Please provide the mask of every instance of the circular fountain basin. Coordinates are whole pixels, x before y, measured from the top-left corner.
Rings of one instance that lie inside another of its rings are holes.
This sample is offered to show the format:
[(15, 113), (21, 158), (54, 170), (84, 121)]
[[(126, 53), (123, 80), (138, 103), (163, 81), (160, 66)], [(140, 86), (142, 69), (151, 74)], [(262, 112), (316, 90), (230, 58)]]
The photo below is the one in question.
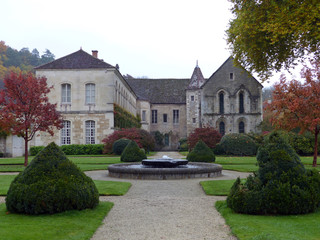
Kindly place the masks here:
[(222, 171), (222, 166), (217, 164), (209, 163), (204, 163), (190, 163), (182, 165), (175, 167), (166, 168), (162, 167), (154, 167), (137, 163), (131, 163), (113, 164), (108, 167), (108, 173), (110, 177), (124, 178), (135, 179), (152, 179), (156, 180), (175, 179), (203, 178), (210, 178), (220, 176)]

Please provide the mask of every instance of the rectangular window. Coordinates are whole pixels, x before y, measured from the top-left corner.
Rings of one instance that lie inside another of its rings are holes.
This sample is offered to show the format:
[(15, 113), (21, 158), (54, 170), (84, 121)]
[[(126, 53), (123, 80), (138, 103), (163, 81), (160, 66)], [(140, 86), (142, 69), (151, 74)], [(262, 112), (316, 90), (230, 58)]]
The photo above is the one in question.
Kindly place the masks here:
[(63, 126), (61, 130), (61, 145), (66, 145), (71, 144), (71, 122), (69, 121), (63, 121)]
[(233, 80), (234, 78), (234, 74), (232, 73), (231, 72), (229, 76), (230, 80)]
[(86, 140), (86, 144), (95, 144), (95, 122), (93, 121), (86, 121), (85, 124), (85, 131), (86, 137), (85, 135)]
[(146, 121), (146, 110), (142, 110), (142, 121)]
[(152, 110), (151, 114), (152, 112), (152, 123), (157, 123), (157, 110)]
[(85, 88), (86, 92), (86, 104), (95, 104), (95, 84), (86, 84), (85, 86), (86, 90)]
[(71, 102), (71, 85), (69, 84), (62, 84), (61, 87), (61, 102), (65, 104), (70, 104)]
[(174, 124), (178, 124), (179, 122), (179, 110), (173, 110), (173, 122)]
[(194, 101), (194, 96), (192, 95), (191, 97), (191, 101)]
[(163, 122), (165, 123), (169, 122), (167, 120), (167, 114), (163, 114)]
[(196, 123), (196, 118), (193, 118), (193, 123)]

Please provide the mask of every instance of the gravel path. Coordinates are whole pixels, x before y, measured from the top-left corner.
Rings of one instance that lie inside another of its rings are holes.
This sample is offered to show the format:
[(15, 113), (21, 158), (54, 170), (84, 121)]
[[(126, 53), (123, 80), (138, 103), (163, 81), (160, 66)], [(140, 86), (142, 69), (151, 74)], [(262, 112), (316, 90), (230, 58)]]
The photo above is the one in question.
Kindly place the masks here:
[[(133, 184), (129, 191), (125, 196), (117, 197), (102, 197), (101, 200), (114, 202), (114, 206), (92, 238), (92, 240), (100, 240), (104, 239), (113, 240), (156, 240), (160, 239), (171, 240), (198, 240), (202, 239), (211, 240), (235, 240), (236, 238), (230, 234), (230, 230), (223, 219), (214, 207), (215, 201), (226, 199), (222, 197), (206, 196), (198, 182), (209, 179), (163, 180), (137, 180), (108, 178), (105, 171), (96, 171), (86, 173), (94, 179), (122, 181), (128, 181)], [(248, 175), (247, 173), (237, 173), (229, 171), (223, 171), (223, 176), (211, 180), (233, 179), (239, 176), (244, 177)], [(167, 152), (162, 155), (167, 155), (174, 158), (182, 158), (176, 153)], [(162, 156), (161, 152), (153, 158)]]

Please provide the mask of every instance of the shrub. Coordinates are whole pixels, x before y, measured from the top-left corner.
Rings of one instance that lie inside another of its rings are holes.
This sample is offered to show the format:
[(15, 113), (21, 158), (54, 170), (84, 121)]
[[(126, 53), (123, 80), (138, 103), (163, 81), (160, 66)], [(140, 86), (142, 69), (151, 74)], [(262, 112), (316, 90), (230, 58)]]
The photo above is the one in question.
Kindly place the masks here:
[(130, 141), (131, 140), (127, 139), (123, 138), (124, 139), (120, 139), (114, 142), (113, 145), (112, 149), (113, 153), (117, 155), (121, 155), (123, 151)]
[(62, 145), (61, 148), (63, 152), (67, 155), (97, 155), (102, 154), (103, 150), (103, 144), (72, 144), (70, 145)]
[(219, 143), (221, 139), (221, 135), (216, 129), (208, 127), (204, 127), (206, 128), (197, 128), (189, 135), (188, 140), (189, 149), (193, 149), (199, 140), (202, 140), (208, 147), (212, 149)]
[(192, 151), (187, 155), (187, 160), (193, 162), (214, 162), (215, 160), (215, 156), (212, 150), (201, 140), (199, 140)]
[(221, 140), (220, 145), (225, 153), (225, 154), (229, 155), (246, 156), (251, 156), (256, 154), (257, 152), (257, 144), (250, 137), (245, 134), (233, 133), (225, 135), (224, 135)]
[(103, 140), (104, 146), (104, 148), (103, 153), (108, 154), (112, 153), (112, 147), (114, 142), (122, 138), (126, 138), (132, 140), (133, 140), (137, 143), (140, 148), (144, 148), (147, 151), (153, 150), (155, 145), (155, 141), (151, 134), (144, 130), (142, 129), (132, 128), (130, 129), (123, 129), (116, 131)]
[(232, 187), (227, 199), (228, 206), (238, 213), (253, 214), (303, 214), (315, 211), (320, 205), (320, 174), (316, 171), (305, 170), (299, 158), (293, 149), (283, 137), (276, 132), (269, 135), (258, 152), (257, 158), (259, 165), (258, 173), (253, 176), (249, 176), (244, 184), (240, 182), (239, 177)]
[(213, 151), (215, 155), (224, 155), (225, 154), (224, 150), (221, 145), (220, 143), (219, 143), (215, 146), (216, 147), (211, 150)]
[(30, 147), (29, 151), (31, 156), (35, 156), (36, 155), (42, 150), (46, 147), (42, 146), (33, 146), (31, 147)]
[(154, 131), (156, 132), (151, 132), (151, 133), (155, 140), (155, 150), (161, 150), (163, 148), (164, 144), (164, 134), (163, 134), (159, 131)]
[(99, 193), (92, 179), (84, 174), (75, 164), (70, 161), (56, 144), (51, 143), (37, 155), (24, 171), (19, 174), (12, 182), (8, 191), (6, 199), (6, 204), (8, 211), (16, 213), (35, 214), (49, 214), (61, 212), (69, 210), (80, 210), (88, 208), (93, 208), (97, 206), (99, 202)]
[(185, 138), (183, 138), (179, 140), (179, 151), (181, 152), (188, 151), (188, 146), (187, 139)]
[(145, 154), (144, 150), (140, 149), (136, 142), (131, 140), (122, 153), (121, 156), (120, 160), (124, 162), (137, 162), (142, 161), (142, 160), (147, 158)]

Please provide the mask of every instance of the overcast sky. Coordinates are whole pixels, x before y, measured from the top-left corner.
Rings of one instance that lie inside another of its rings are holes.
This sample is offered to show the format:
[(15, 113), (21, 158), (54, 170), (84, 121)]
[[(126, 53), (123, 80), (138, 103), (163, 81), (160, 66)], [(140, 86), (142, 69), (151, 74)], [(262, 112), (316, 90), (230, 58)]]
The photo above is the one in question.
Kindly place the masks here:
[(27, 46), (31, 52), (36, 47), (41, 55), (45, 49), (49, 49), (55, 55), (56, 59), (77, 51), (81, 48), (90, 54), (92, 50), (99, 50), (98, 57), (111, 65), (119, 64), (121, 73), (131, 75), (135, 77), (162, 78), (187, 78), (191, 76), (197, 60), (205, 78), (209, 78), (230, 55), (226, 41), (225, 31), (232, 16), (230, 9), (231, 5), (227, 0), (214, 1), (210, 0), (157, 0), (85, 0), (1, 0), (1, 6), (2, 10), (0, 16), (1, 27), (0, 32), (0, 40), (5, 41), (7, 45), (18, 50)]

